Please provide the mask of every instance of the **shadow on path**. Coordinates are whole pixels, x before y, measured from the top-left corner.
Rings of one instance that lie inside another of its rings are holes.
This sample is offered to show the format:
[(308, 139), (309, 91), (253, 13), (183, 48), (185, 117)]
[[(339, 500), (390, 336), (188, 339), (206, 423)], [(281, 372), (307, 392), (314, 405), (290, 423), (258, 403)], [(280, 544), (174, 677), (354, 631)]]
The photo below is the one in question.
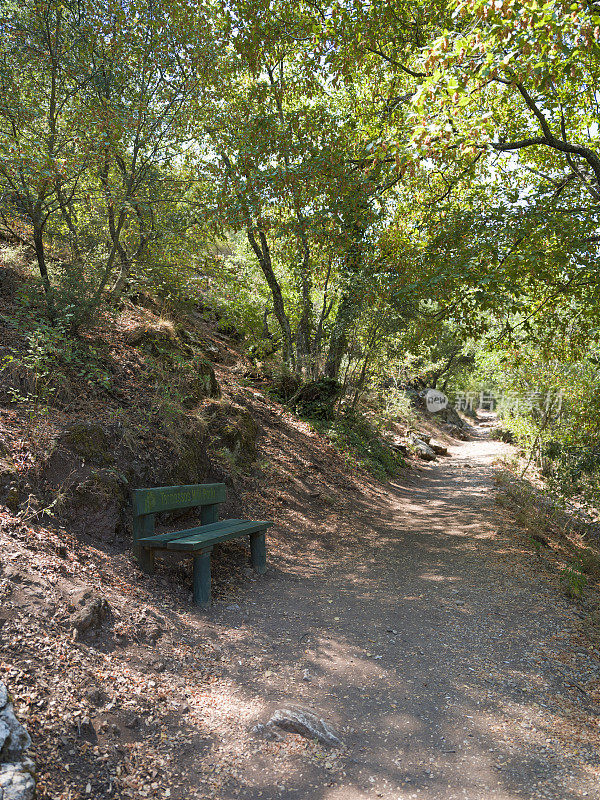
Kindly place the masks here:
[(337, 534), (329, 529), (316, 549), (299, 537), (295, 560), (283, 557), (263, 580), (247, 588), (236, 607), (216, 606), (209, 621), (216, 634), (228, 634), (232, 697), (252, 710), (249, 722), (265, 721), (274, 708), (293, 703), (317, 709), (339, 729), (347, 747), (331, 768), (312, 751), (288, 750), (248, 737), (248, 754), (236, 764), (237, 776), (221, 797), (344, 800), (377, 797), (393, 799), (466, 800), (551, 798), (565, 800), (600, 795), (597, 725), (579, 711), (565, 656), (571, 649), (573, 610), (568, 602), (520, 566), (511, 544), (497, 526), (491, 464), (504, 446), (482, 438), (456, 447), (454, 458), (436, 464), (411, 485), (388, 485), (388, 491), (352, 498), (354, 526), (348, 530), (346, 517), (341, 517)]

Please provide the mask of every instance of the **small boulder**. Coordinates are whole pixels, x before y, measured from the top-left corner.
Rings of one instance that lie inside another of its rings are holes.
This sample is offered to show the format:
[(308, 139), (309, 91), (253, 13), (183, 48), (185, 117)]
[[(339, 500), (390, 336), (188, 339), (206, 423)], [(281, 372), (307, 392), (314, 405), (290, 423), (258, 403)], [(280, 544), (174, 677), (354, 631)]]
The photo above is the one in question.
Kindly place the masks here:
[(491, 432), (491, 438), (505, 443), (514, 444), (515, 440), (514, 434), (509, 430), (501, 426), (496, 426)]
[(80, 420), (74, 423), (63, 433), (57, 443), (58, 448), (65, 448), (94, 463), (105, 464), (112, 460), (112, 444), (106, 431), (99, 423)]
[(17, 512), (21, 498), (18, 486), (19, 475), (19, 471), (10, 454), (10, 452), (5, 442), (0, 440), (0, 502), (2, 502), (12, 511)]
[(386, 436), (386, 441), (392, 449), (402, 455), (407, 456), (410, 454), (410, 448), (407, 442), (398, 435)]
[(437, 440), (432, 438), (429, 442), (429, 446), (433, 451), (437, 455), (448, 455), (448, 451), (447, 447)]
[(137, 325), (126, 333), (125, 340), (129, 345), (144, 347), (148, 349), (155, 355), (160, 355), (165, 349), (177, 348), (178, 344), (177, 333), (174, 325), (168, 321), (162, 320), (156, 322)]
[(110, 605), (106, 599), (98, 596), (91, 596), (85, 603), (81, 609), (75, 613), (71, 619), (71, 623), (72, 627), (79, 635), (90, 630), (99, 630), (110, 615)]
[(0, 489), (4, 490), (8, 489), (11, 484), (18, 479), (19, 475), (17, 467), (9, 455), (0, 455)]
[(209, 342), (207, 342), (202, 344), (202, 348), (205, 353), (210, 360), (215, 363), (220, 363), (223, 359), (220, 349), (215, 345)]
[(31, 741), (28, 733), (15, 716), (12, 704), (9, 699), (8, 694), (4, 685), (0, 683), (0, 699), (4, 704), (0, 709), (0, 763), (4, 763), (18, 761), (31, 744)]
[(0, 683), (0, 800), (32, 800), (35, 796), (35, 764), (26, 754), (26, 750), (31, 746), (31, 740), (26, 730), (19, 722), (15, 716), (5, 684)]
[(13, 483), (8, 489), (5, 495), (4, 502), (7, 507), (14, 513), (18, 511), (21, 501), (21, 492), (18, 486)]
[(138, 631), (140, 640), (151, 645), (155, 645), (156, 643), (164, 633), (163, 629), (156, 623), (149, 623)]
[(94, 686), (87, 689), (86, 696), (89, 702), (95, 706), (100, 707), (106, 702), (108, 698), (102, 687)]
[(221, 390), (211, 363), (206, 359), (202, 358), (193, 360), (191, 373), (184, 376), (182, 380), (180, 389), (182, 397), (182, 405), (186, 408), (190, 409), (196, 406), (203, 400), (207, 398), (219, 398), (221, 395)]
[(157, 372), (157, 378), (162, 379), (162, 371), (165, 367), (169, 370), (179, 371), (185, 362), (194, 356), (194, 348), (184, 340), (181, 334), (181, 330), (172, 323), (166, 320), (160, 320), (137, 326), (127, 334), (126, 341), (130, 344), (140, 348), (147, 354), (158, 360), (163, 367)]
[(443, 425), (444, 430), (445, 430), (452, 436), (463, 441), (468, 441), (469, 437), (467, 433), (463, 428), (453, 424), (448, 423)]
[(259, 431), (257, 423), (249, 412), (233, 404), (214, 401), (202, 407), (202, 413), (207, 422), (213, 450), (217, 452), (224, 449), (229, 453), (237, 466), (244, 467), (250, 465), (257, 457), (256, 441)]
[(332, 378), (323, 377), (317, 380), (308, 382), (301, 386), (289, 402), (291, 407), (301, 416), (311, 418), (325, 420), (331, 420), (335, 417), (334, 407), (342, 391), (341, 385)]
[(437, 414), (438, 418), (449, 424), (456, 426), (459, 428), (465, 427), (465, 423), (458, 413), (456, 409), (451, 405), (449, 405)]
[(163, 634), (165, 621), (146, 608), (139, 618), (136, 625), (136, 633), (139, 640), (146, 643), (154, 645)]
[(436, 455), (432, 448), (425, 442), (421, 439), (413, 435), (411, 438), (411, 443), (414, 450), (418, 457), (424, 460), (429, 461), (436, 460)]
[(300, 708), (291, 707), (278, 710), (272, 715), (266, 727), (271, 728), (275, 727), (285, 731), (295, 733), (307, 738), (315, 739), (322, 744), (329, 747), (341, 747), (342, 743), (338, 736), (324, 720), (313, 713)]
[(280, 741), (285, 737), (273, 727), (268, 724), (259, 723), (253, 727), (251, 732), (258, 736), (267, 740), (268, 741)]
[(126, 714), (124, 721), (124, 726), (129, 729), (133, 730), (139, 728), (141, 725), (141, 718), (137, 715), (133, 713)]
[(116, 444), (114, 432), (95, 421), (78, 420), (60, 432), (54, 441), (42, 468), (42, 476), (48, 488), (54, 493), (61, 486), (61, 504), (64, 489), (68, 493), (76, 482), (80, 482), (88, 477), (94, 468), (107, 468), (113, 463)]
[(30, 758), (25, 758), (21, 761), (12, 763), (0, 763), (0, 800), (34, 800), (36, 794), (35, 771), (35, 764)]
[(105, 541), (113, 541), (121, 523), (127, 499), (127, 479), (114, 469), (98, 469), (92, 471), (87, 479), (72, 486), (63, 500), (65, 512), (75, 530)]

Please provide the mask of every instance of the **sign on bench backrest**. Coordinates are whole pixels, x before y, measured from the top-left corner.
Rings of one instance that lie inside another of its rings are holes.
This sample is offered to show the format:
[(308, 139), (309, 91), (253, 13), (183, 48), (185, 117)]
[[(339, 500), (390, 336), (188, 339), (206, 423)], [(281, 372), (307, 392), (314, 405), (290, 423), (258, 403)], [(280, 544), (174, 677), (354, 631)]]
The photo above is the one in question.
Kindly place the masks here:
[(163, 487), (149, 489), (133, 490), (133, 512), (135, 516), (158, 513), (158, 512), (221, 503), (226, 500), (226, 488), (224, 483)]

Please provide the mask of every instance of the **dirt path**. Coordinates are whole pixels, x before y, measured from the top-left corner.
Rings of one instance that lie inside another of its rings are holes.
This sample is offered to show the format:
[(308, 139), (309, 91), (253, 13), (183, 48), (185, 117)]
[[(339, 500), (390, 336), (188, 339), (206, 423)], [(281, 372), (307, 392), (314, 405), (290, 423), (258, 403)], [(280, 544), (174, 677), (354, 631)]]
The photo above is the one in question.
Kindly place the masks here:
[[(577, 651), (573, 636), (577, 609), (529, 567), (532, 556), (518, 550), (500, 522), (494, 503), (492, 463), (504, 446), (483, 438), (454, 447), (453, 458), (444, 459), (409, 484), (392, 486), (389, 494), (351, 501), (356, 527), (337, 542), (330, 537), (326, 561), (299, 546), (295, 560), (275, 561), (269, 575), (246, 588), (236, 604), (217, 603), (207, 624), (222, 645), (228, 680), (215, 685), (213, 699), (218, 712), (207, 712), (205, 723), (214, 735), (211, 759), (230, 775), (216, 795), (222, 798), (323, 798), (327, 800), (358, 800), (364, 798), (466, 800), (599, 797), (600, 792), (597, 711), (585, 688), (600, 676), (600, 663)], [(345, 750), (327, 753), (293, 735), (280, 744), (247, 735), (253, 723), (267, 720), (271, 711), (290, 703), (316, 709), (340, 730)]]

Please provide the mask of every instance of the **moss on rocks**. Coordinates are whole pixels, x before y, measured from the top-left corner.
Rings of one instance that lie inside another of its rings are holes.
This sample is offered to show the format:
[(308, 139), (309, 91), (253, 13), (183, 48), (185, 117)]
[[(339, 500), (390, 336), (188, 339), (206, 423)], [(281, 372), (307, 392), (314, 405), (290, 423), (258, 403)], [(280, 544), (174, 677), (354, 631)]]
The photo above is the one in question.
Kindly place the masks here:
[(231, 454), (236, 465), (243, 468), (249, 466), (256, 458), (257, 454), (256, 441), (259, 430), (257, 423), (249, 412), (230, 403), (218, 402), (212, 402), (205, 405), (202, 410), (203, 415), (207, 421), (212, 447), (217, 451), (224, 448)]
[(80, 499), (86, 498), (95, 499), (100, 498), (122, 502), (126, 499), (127, 481), (123, 475), (115, 470), (109, 469), (100, 469), (92, 472), (91, 476), (87, 480), (82, 483), (77, 485), (76, 492)]
[(18, 511), (21, 501), (21, 492), (18, 486), (13, 484), (9, 487), (4, 500), (5, 505), (14, 513)]
[(74, 452), (85, 459), (100, 464), (106, 464), (112, 462), (112, 445), (108, 434), (100, 424), (92, 422), (78, 421), (68, 428), (61, 437), (58, 444)]
[(172, 368), (186, 356), (193, 356), (194, 350), (184, 341), (175, 325), (167, 320), (137, 326), (126, 334), (126, 341), (130, 344), (140, 348), (147, 354), (159, 359)]
[(165, 321), (161, 321), (154, 323), (150, 323), (139, 325), (128, 331), (125, 338), (128, 343), (135, 346), (149, 346), (150, 348), (162, 345), (177, 345), (177, 333), (173, 324)]
[(182, 377), (180, 389), (182, 398), (182, 403), (184, 407), (190, 409), (196, 406), (206, 398), (219, 398), (221, 395), (221, 390), (216, 378), (214, 370), (210, 362), (204, 358), (197, 358), (192, 362), (190, 370)]
[(318, 380), (305, 383), (289, 401), (290, 406), (294, 408), (299, 415), (308, 418), (320, 420), (331, 420), (335, 419), (334, 406), (341, 393), (341, 385), (332, 378), (323, 377)]
[(11, 456), (8, 448), (3, 441), (0, 448), (0, 499), (11, 511), (16, 512), (21, 501), (21, 493), (19, 489), (19, 471)]
[(181, 446), (177, 451), (172, 470), (172, 480), (174, 484), (192, 484), (205, 482), (205, 478), (209, 467), (209, 462), (206, 439), (194, 439), (191, 435), (183, 441)]
[(209, 438), (205, 421), (192, 414), (183, 414), (169, 426), (171, 436), (172, 458), (165, 479), (169, 484), (190, 484), (206, 482), (210, 466), (210, 461), (208, 453)]

